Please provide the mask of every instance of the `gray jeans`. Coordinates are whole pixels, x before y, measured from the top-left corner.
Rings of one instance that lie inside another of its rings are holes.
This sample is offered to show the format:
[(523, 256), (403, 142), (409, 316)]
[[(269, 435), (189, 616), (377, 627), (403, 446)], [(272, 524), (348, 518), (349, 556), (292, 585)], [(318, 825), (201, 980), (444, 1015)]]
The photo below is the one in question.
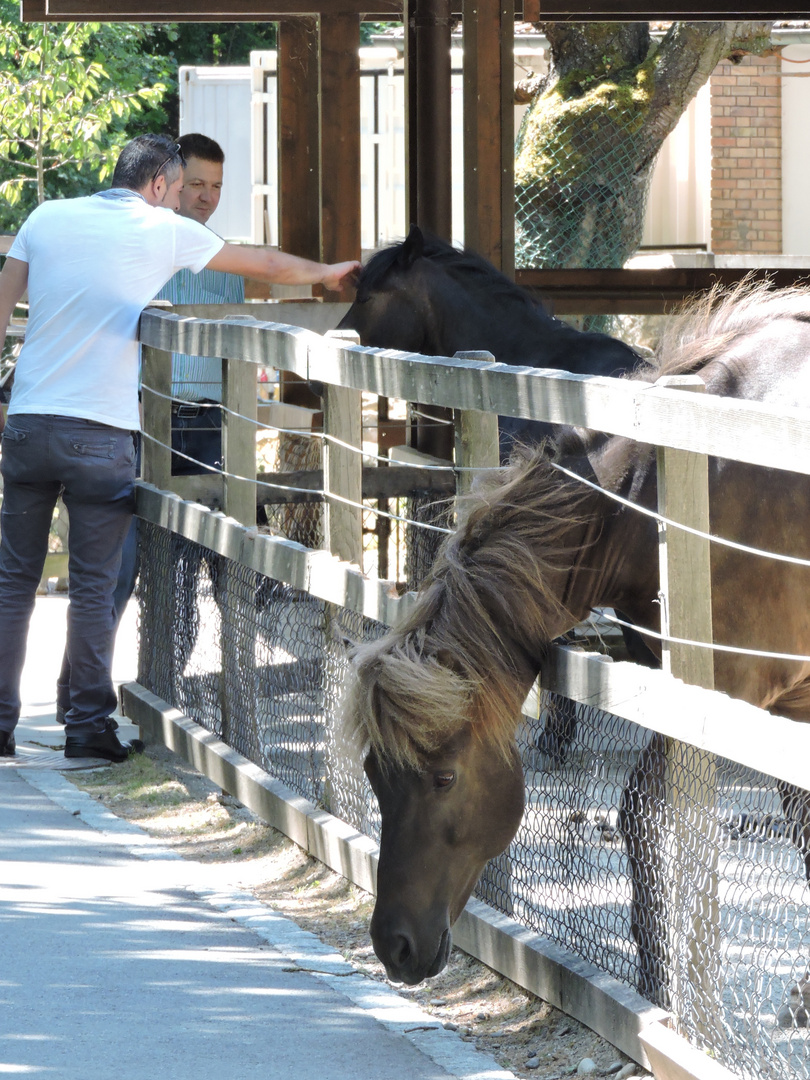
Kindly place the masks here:
[(100, 731), (117, 704), (110, 671), (115, 630), (112, 598), (120, 566), (122, 546), (134, 512), (135, 441), (133, 433), (87, 420), (60, 416), (19, 414), (9, 417), (2, 439), (3, 504), (0, 519), (0, 730), (12, 731), (20, 714), (20, 682), (25, 656), (27, 632), (48, 548), (49, 531), (56, 500), (61, 494), (69, 515), (69, 597), (67, 647), (71, 662), (70, 705), (66, 720), (71, 734), (82, 735)]

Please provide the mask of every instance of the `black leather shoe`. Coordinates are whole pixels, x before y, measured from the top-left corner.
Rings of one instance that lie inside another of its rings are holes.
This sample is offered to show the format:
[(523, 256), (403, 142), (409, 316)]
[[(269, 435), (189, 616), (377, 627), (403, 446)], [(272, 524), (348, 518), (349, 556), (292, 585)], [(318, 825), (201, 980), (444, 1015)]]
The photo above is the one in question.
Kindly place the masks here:
[(101, 758), (117, 763), (123, 762), (133, 753), (142, 752), (145, 746), (139, 739), (123, 743), (116, 735), (118, 724), (108, 717), (104, 731), (75, 736), (67, 733), (64, 754), (65, 758)]
[(11, 757), (16, 755), (16, 743), (14, 733), (10, 732), (0, 731), (0, 757)]

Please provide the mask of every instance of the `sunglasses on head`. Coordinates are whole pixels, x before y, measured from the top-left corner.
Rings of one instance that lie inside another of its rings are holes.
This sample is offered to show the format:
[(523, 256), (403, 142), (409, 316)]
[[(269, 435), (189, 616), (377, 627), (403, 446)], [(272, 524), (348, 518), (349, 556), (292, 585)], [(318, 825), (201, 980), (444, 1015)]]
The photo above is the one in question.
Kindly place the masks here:
[(179, 143), (175, 143), (173, 149), (169, 155), (158, 167), (152, 177), (152, 183), (154, 183), (165, 168), (173, 159), (179, 155), (180, 166), (184, 168), (186, 164), (182, 149)]

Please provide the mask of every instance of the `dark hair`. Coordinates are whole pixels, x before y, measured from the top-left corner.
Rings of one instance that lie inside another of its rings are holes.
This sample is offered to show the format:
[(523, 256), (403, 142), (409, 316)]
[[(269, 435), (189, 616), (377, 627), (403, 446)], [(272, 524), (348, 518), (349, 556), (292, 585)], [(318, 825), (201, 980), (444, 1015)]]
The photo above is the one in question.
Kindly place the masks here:
[(136, 137), (126, 144), (117, 161), (112, 180), (112, 186), (140, 190), (160, 175), (165, 175), (168, 184), (173, 182), (182, 165), (182, 153), (176, 142), (168, 136), (155, 134), (144, 134)]
[(190, 157), (195, 157), (201, 160), (219, 164), (224, 164), (225, 155), (220, 145), (214, 140), (200, 133), (189, 133), (179, 137), (178, 142), (187, 161)]

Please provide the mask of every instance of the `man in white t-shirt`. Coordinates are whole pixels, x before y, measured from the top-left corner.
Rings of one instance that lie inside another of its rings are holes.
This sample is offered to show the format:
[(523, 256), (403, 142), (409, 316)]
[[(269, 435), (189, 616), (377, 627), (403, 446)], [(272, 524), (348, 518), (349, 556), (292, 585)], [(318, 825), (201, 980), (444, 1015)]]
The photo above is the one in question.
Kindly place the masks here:
[(178, 269), (213, 269), (289, 284), (319, 283), (338, 290), (360, 266), (355, 262), (324, 265), (267, 249), (228, 245), (199, 223), (176, 214), (183, 180), (181, 147), (164, 136), (145, 135), (128, 142), (117, 162), (112, 189), (89, 197), (43, 203), (28, 217), (13, 244), (0, 277), (0, 329), (4, 334), (14, 307), (28, 288), (29, 316), (25, 343), (18, 359), (0, 463), (4, 483), (0, 551), (0, 754), (13, 757), (28, 626), (46, 554), (53, 507), (61, 493), (70, 520), (68, 643), (71, 664), (70, 707), (66, 717), (65, 757), (97, 756), (122, 762), (135, 747), (118, 739), (112, 714), (117, 703), (110, 673), (115, 625), (112, 602), (123, 542), (134, 512), (134, 434), (138, 428), (138, 321), (143, 308)]

